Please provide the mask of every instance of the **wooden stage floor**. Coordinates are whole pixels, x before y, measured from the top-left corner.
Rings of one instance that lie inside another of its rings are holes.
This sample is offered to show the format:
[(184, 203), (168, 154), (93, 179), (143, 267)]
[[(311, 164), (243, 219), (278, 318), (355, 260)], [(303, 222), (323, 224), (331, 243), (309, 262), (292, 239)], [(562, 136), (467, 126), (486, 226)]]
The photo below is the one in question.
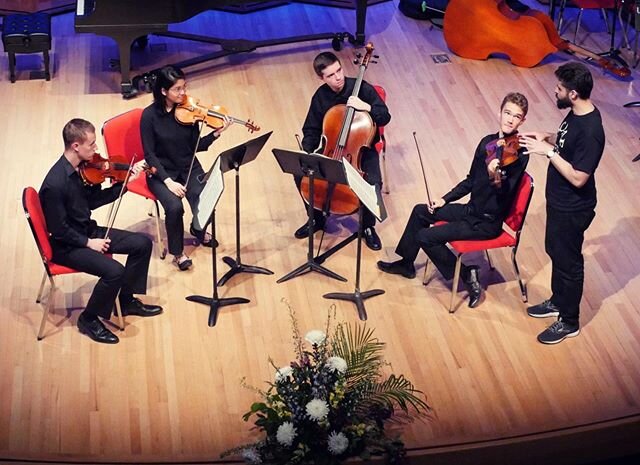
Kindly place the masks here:
[[(61, 128), (72, 117), (84, 117), (100, 127), (109, 117), (152, 102), (149, 94), (125, 101), (117, 94), (119, 75), (107, 68), (117, 49), (110, 39), (73, 33), (73, 14), (54, 17), (53, 80), (28, 80), (29, 69), (39, 66), (37, 55), (18, 56), (18, 83), (9, 84), (6, 55), (0, 57), (0, 93), (5, 108), (0, 129), (0, 150), (3, 159), (0, 243), (0, 459), (69, 462), (214, 462), (222, 451), (256, 437), (241, 417), (257, 397), (239, 383), (261, 386), (274, 375), (267, 357), (284, 366), (294, 356), (285, 298), (297, 311), (302, 332), (323, 326), (330, 305), (323, 293), (353, 290), (356, 248), (351, 244), (324, 264), (350, 280), (344, 284), (313, 273), (278, 285), (275, 280), (306, 260), (306, 243), (291, 236), (306, 217), (292, 180), (280, 172), (270, 149), (293, 148), (317, 81), (310, 66), (314, 55), (331, 47), (324, 41), (269, 48), (213, 62), (189, 73), (189, 93), (205, 102), (225, 105), (235, 117), (252, 119), (274, 133), (260, 158), (242, 169), (242, 256), (244, 262), (271, 268), (275, 276), (239, 275), (221, 289), (221, 297), (244, 296), (251, 304), (223, 308), (216, 328), (207, 327), (207, 308), (185, 301), (185, 295), (211, 293), (210, 250), (186, 246), (196, 265), (186, 273), (177, 272), (169, 260), (152, 259), (147, 300), (164, 306), (165, 314), (148, 320), (130, 316), (118, 346), (102, 346), (79, 334), (75, 324), (96, 280), (87, 276), (64, 277), (43, 341), (35, 341), (42, 310), (34, 302), (43, 269), (20, 204), (22, 188), (37, 187), (62, 150)], [(622, 104), (640, 100), (637, 68), (632, 82), (619, 81), (592, 67), (595, 83), (593, 100), (602, 113), (608, 142), (597, 174), (598, 212), (584, 245), (586, 274), (580, 336), (555, 346), (542, 346), (535, 338), (551, 321), (527, 318), (507, 250), (493, 253), (495, 272), (481, 255), (468, 257), (479, 266), (486, 297), (480, 307), (470, 310), (462, 300), (455, 315), (447, 312), (449, 285), (437, 273), (429, 285), (378, 272), (375, 261), (390, 259), (413, 205), (426, 199), (412, 132), (417, 131), (433, 195), (442, 195), (466, 175), (475, 146), (483, 135), (496, 131), (499, 102), (508, 91), (520, 91), (530, 99), (530, 111), (523, 129), (555, 131), (565, 114), (554, 106), (554, 68), (572, 58), (557, 52), (532, 69), (518, 68), (501, 58), (472, 62), (449, 53), (441, 30), (403, 16), (392, 1), (370, 7), (367, 34), (381, 58), (367, 71), (366, 80), (386, 87), (392, 120), (388, 127), (388, 220), (377, 227), (385, 246), (379, 253), (364, 249), (361, 289), (384, 288), (386, 294), (367, 301), (368, 325), (387, 346), (386, 355), (394, 373), (403, 373), (426, 393), (435, 413), (430, 421), (410, 424), (403, 436), (417, 463), (540, 463), (558, 449), (553, 463), (579, 463), (638, 451), (640, 407), (640, 209), (638, 182), (640, 164), (630, 161), (640, 150), (640, 110)], [(189, 31), (254, 38), (354, 29), (353, 11), (295, 4), (255, 14), (204, 13), (188, 23)], [(546, 158), (538, 157), (528, 167), (537, 185), (518, 256), (532, 304), (549, 297), (550, 263), (544, 248)], [(134, 73), (210, 50), (206, 47), (152, 36), (150, 53), (134, 53)], [(230, 175), (218, 212), (219, 256), (235, 254), (233, 179)], [(153, 235), (155, 227), (144, 198), (126, 195), (116, 226)], [(595, 51), (608, 49), (608, 36), (593, 12), (579, 38)], [(200, 160), (208, 167), (218, 153), (251, 137), (242, 127), (232, 127)], [(356, 220), (350, 217), (330, 221), (329, 246), (348, 235)], [(359, 322), (353, 304), (337, 303), (338, 320)], [(339, 52), (348, 75), (355, 75), (352, 46)], [(436, 63), (431, 55), (449, 54), (451, 63)], [(425, 256), (418, 256), (418, 276), (422, 274)], [(104, 208), (93, 215), (100, 221), (106, 215)]]

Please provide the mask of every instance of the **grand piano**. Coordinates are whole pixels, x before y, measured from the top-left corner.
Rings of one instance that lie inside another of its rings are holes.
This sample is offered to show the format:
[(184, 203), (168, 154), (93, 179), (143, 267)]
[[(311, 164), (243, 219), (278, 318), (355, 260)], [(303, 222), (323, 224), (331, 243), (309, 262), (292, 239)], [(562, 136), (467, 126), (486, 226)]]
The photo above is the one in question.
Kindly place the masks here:
[(147, 35), (159, 35), (220, 45), (221, 50), (175, 64), (185, 68), (199, 63), (235, 53), (252, 51), (260, 47), (315, 40), (331, 39), (333, 48), (339, 50), (345, 39), (360, 45), (364, 43), (367, 0), (354, 0), (356, 4), (356, 35), (345, 32), (331, 32), (259, 41), (251, 41), (242, 39), (230, 40), (212, 37), (169, 31), (169, 25), (182, 22), (206, 10), (223, 8), (239, 11), (253, 11), (248, 9), (265, 8), (276, 5), (287, 3), (285, 0), (103, 0), (78, 0), (75, 17), (75, 31), (81, 33), (93, 33), (113, 38), (118, 45), (121, 77), (121, 91), (124, 98), (136, 96), (141, 82), (148, 86), (155, 70), (137, 76), (132, 80), (130, 75), (131, 47), (135, 41), (144, 47)]

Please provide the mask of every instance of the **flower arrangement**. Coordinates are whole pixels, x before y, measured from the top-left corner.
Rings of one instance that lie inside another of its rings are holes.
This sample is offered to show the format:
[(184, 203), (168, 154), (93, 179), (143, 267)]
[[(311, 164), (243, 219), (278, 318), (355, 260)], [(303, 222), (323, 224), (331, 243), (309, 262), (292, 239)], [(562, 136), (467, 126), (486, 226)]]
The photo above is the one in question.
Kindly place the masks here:
[(265, 434), (265, 438), (255, 443), (228, 450), (223, 456), (240, 453), (245, 461), (251, 464), (337, 464), (351, 457), (367, 458), (383, 454), (390, 463), (400, 463), (405, 454), (404, 444), (398, 437), (390, 438), (384, 424), (402, 424), (411, 421), (411, 413), (426, 416), (431, 412), (423, 393), (415, 388), (403, 375), (397, 376), (392, 374), (385, 378), (382, 371), (386, 365), (381, 354), (385, 344), (373, 336), (373, 330), (357, 325), (338, 324), (328, 338), (332, 317), (328, 318), (326, 331), (314, 330), (301, 337), (294, 311), (289, 307), (292, 323), (296, 360), (280, 369), (271, 361), (275, 369), (274, 380), (266, 391), (255, 389), (264, 400), (254, 403), (244, 417), (245, 422), (255, 417), (254, 426)]

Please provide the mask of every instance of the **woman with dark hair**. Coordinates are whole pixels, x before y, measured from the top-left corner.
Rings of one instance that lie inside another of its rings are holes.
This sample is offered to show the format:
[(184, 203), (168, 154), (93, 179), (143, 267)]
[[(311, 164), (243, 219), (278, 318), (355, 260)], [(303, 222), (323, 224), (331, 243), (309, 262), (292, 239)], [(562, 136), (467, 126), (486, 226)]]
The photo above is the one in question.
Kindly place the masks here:
[[(186, 95), (186, 76), (178, 67), (166, 66), (159, 71), (153, 90), (154, 102), (143, 111), (141, 122), (141, 135), (147, 164), (158, 171), (147, 180), (149, 188), (159, 200), (164, 210), (169, 252), (174, 256), (174, 262), (181, 271), (187, 270), (193, 263), (183, 250), (184, 227), (183, 221), (184, 211), (182, 199), (186, 198), (194, 215), (197, 210), (199, 198), (204, 186), (201, 181), (205, 171), (194, 154), (197, 146), (197, 151), (206, 151), (209, 147), (232, 122), (226, 118), (223, 126), (200, 138), (201, 129), (200, 124), (184, 125), (178, 122), (175, 117), (175, 107), (182, 102)], [(189, 232), (203, 245), (209, 247), (214, 246), (211, 235), (197, 228), (192, 221)]]

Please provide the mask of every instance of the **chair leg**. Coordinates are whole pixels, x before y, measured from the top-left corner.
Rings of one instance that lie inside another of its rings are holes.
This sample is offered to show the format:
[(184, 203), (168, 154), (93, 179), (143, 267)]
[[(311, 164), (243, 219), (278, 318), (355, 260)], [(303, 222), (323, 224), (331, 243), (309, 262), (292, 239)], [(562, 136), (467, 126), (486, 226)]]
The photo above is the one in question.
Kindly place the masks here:
[(521, 278), (516, 258), (517, 247), (512, 249), (512, 261), (514, 268), (519, 284), (522, 298), (523, 302), (528, 302), (528, 294), (526, 286), (523, 282)]
[(429, 265), (429, 260), (428, 258), (425, 264), (425, 267), (423, 276), (423, 280), (422, 284), (426, 286), (430, 281), (430, 278), (428, 281), (427, 276)]
[(488, 250), (489, 249), (485, 250), (486, 257), (489, 265), (490, 270), (494, 270), (495, 268), (491, 260), (491, 258)]
[(164, 241), (161, 231), (160, 220), (160, 213), (158, 201), (157, 200), (153, 202), (155, 207), (156, 227), (156, 231), (158, 244), (160, 248), (160, 258), (163, 259), (167, 256), (167, 248)]
[(382, 158), (382, 170), (383, 184), (383, 188), (382, 192), (385, 194), (389, 194), (390, 192), (389, 183), (389, 179), (387, 174), (386, 155), (386, 141), (387, 140), (383, 139)]
[(122, 313), (121, 306), (120, 306), (118, 301), (118, 297), (117, 296), (114, 302), (114, 309), (116, 314), (118, 318), (118, 325), (120, 330), (123, 331), (125, 330), (124, 319)]
[(582, 7), (579, 11), (577, 19), (576, 26), (574, 34), (574, 38), (573, 42), (576, 43), (577, 43), (577, 35), (580, 28), (580, 27), (583, 11)]
[(557, 31), (560, 35), (562, 32), (562, 27), (564, 20), (564, 12), (566, 4), (566, 0), (562, 0), (559, 11), (558, 18)]
[(44, 272), (39, 289), (36, 299), (36, 303), (41, 303), (42, 296), (44, 288), (45, 283), (48, 275), (46, 274), (48, 273)]
[(48, 315), (54, 302), (55, 292), (57, 288), (56, 287), (53, 277), (49, 277), (51, 287), (49, 293), (46, 304), (43, 305), (44, 309), (42, 318), (37, 338), (38, 341), (42, 340), (44, 336), (43, 336), (46, 323)]
[(457, 288), (461, 270), (461, 261), (462, 253), (457, 258), (454, 275), (452, 284), (450, 304), (449, 309), (449, 313), (454, 313), (454, 309), (453, 306), (455, 297), (457, 293)]

